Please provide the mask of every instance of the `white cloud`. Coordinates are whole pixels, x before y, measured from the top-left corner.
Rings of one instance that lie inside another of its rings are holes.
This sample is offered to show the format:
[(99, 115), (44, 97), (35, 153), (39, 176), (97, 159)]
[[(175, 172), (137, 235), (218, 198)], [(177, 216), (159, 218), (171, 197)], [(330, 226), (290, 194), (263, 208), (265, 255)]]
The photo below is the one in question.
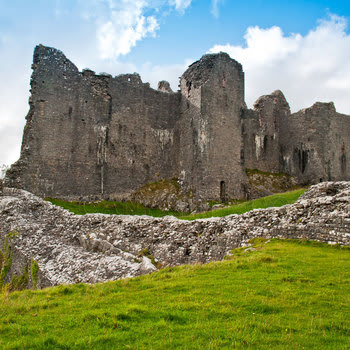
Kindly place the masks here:
[[(165, 8), (171, 9), (173, 7), (182, 14), (190, 5), (192, 0), (118, 0), (100, 0), (105, 5), (99, 7), (99, 13), (92, 13), (92, 8), (83, 11), (82, 15), (85, 20), (95, 19), (97, 22), (97, 40), (101, 59), (117, 59), (119, 56), (128, 54), (135, 45), (136, 47), (137, 42), (149, 36), (154, 37), (159, 29), (159, 16), (166, 14)], [(145, 15), (151, 11), (153, 15)]]
[(5, 164), (9, 165), (18, 159), (20, 148), (23, 129), (25, 122), (25, 115), (29, 109), (28, 100), (29, 95), (30, 65), (26, 62), (30, 62), (32, 53), (27, 54), (23, 54), (21, 45), (13, 38), (7, 36), (4, 44), (0, 51), (1, 72), (3, 82), (7, 82), (0, 87), (0, 165)]
[(212, 7), (211, 12), (215, 18), (218, 18), (219, 16), (219, 3), (223, 1), (221, 0), (212, 0)]
[(293, 111), (312, 105), (315, 101), (334, 101), (337, 109), (342, 112), (350, 114), (350, 100), (349, 96), (350, 88), (350, 35), (346, 33), (347, 22), (344, 18), (332, 15), (329, 19), (320, 21), (315, 29), (310, 31), (304, 36), (297, 34), (284, 35), (281, 28), (275, 26), (267, 29), (256, 27), (249, 27), (245, 36), (246, 46), (222, 45), (216, 45), (209, 50), (215, 52), (223, 51), (229, 53), (231, 57), (242, 63), (246, 79), (246, 98), (248, 105), (252, 106), (253, 102), (261, 95), (270, 93), (277, 89), (282, 89)]
[(190, 6), (192, 0), (169, 0), (169, 4), (173, 6), (175, 6), (176, 10), (182, 12)]
[(101, 58), (106, 59), (113, 59), (130, 52), (131, 48), (135, 46), (138, 41), (150, 35), (154, 36), (159, 27), (157, 19), (153, 16), (144, 16), (143, 14), (148, 5), (147, 1), (143, 0), (123, 0), (119, 3), (109, 0), (110, 14), (110, 19), (106, 22), (101, 24), (97, 31), (97, 36)]

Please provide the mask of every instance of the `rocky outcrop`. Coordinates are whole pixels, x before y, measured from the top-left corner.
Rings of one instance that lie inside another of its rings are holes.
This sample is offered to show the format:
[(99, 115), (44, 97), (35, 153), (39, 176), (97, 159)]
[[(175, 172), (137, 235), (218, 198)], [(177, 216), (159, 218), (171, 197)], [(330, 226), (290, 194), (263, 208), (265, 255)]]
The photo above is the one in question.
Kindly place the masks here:
[[(184, 191), (179, 180), (174, 178), (172, 179), (164, 179), (160, 181), (146, 184), (132, 194), (132, 200), (137, 203), (139, 203), (149, 208), (157, 208), (165, 211), (188, 212), (199, 211), (205, 204), (197, 203), (193, 200), (193, 194), (189, 191)], [(210, 210), (209, 205), (207, 205), (206, 210)]]
[(29, 264), (30, 259), (35, 259), (39, 265), (38, 287), (68, 283), (86, 282), (92, 283), (129, 277), (151, 272), (160, 267), (178, 265), (188, 263), (204, 263), (215, 260), (221, 260), (234, 248), (245, 244), (250, 239), (256, 237), (266, 237), (301, 238), (345, 245), (350, 245), (350, 182), (328, 182), (315, 185), (294, 204), (276, 208), (254, 210), (242, 215), (231, 215), (226, 217), (187, 221), (180, 220), (173, 217), (157, 218), (145, 216), (124, 216), (97, 214), (75, 215), (22, 190), (5, 188), (0, 199), (0, 240), (1, 246), (10, 232), (18, 232), (13, 234), (10, 243), (13, 250), (13, 263), (11, 274), (23, 272), (23, 264)]

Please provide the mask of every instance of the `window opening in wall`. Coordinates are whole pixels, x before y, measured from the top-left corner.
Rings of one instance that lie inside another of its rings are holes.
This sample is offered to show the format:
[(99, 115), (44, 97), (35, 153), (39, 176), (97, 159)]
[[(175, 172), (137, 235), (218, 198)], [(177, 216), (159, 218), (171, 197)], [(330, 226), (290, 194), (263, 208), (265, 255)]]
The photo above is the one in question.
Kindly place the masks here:
[(226, 77), (225, 72), (223, 72), (222, 79), (222, 87), (225, 88), (226, 86)]
[(240, 158), (242, 164), (244, 161), (244, 149), (241, 149), (240, 154)]
[(268, 139), (267, 135), (265, 135), (263, 141), (263, 149), (266, 154), (267, 147)]
[(345, 174), (346, 172), (346, 160), (345, 149), (345, 145), (343, 142), (341, 149), (341, 156), (340, 160), (341, 164), (341, 170), (342, 174)]
[(220, 200), (223, 202), (225, 202), (226, 194), (226, 190), (225, 181), (221, 181), (220, 184)]
[(45, 106), (45, 102), (44, 100), (40, 100), (39, 103), (39, 114), (42, 118), (44, 115)]
[(341, 170), (342, 174), (345, 174), (346, 172), (346, 157), (344, 153), (341, 157)]
[(301, 173), (304, 173), (309, 159), (308, 150), (303, 150), (302, 148), (300, 149), (295, 149), (296, 154), (298, 159), (298, 163), (299, 169)]
[(306, 166), (308, 162), (308, 151), (304, 150), (302, 150), (301, 153), (301, 170), (303, 174), (306, 168)]
[(190, 93), (192, 85), (192, 84), (189, 80), (187, 83), (186, 81), (187, 91), (188, 97), (190, 97)]

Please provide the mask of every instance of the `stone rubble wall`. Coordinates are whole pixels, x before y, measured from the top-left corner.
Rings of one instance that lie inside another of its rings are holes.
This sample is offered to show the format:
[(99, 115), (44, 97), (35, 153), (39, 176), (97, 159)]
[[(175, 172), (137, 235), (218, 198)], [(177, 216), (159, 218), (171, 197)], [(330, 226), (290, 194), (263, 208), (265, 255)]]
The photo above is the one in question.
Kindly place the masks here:
[[(159, 267), (172, 266), (190, 263), (204, 263), (223, 259), (232, 249), (246, 244), (249, 239), (256, 237), (270, 238), (274, 237), (316, 240), (333, 244), (350, 245), (350, 182), (325, 182), (314, 186), (301, 197), (295, 204), (282, 207), (256, 210), (240, 215), (189, 221), (180, 220), (173, 217), (155, 218), (147, 216), (132, 216), (99, 214), (75, 215), (35, 196), (24, 190), (5, 188), (0, 196), (0, 240), (1, 248), (8, 233), (17, 230), (19, 236), (11, 240), (14, 256), (14, 261), (11, 273), (20, 274), (23, 270), (23, 264), (28, 263), (32, 257), (38, 262), (40, 269), (38, 287), (82, 282), (93, 283), (135, 276), (154, 271)], [(154, 257), (157, 267), (152, 264), (150, 254)], [(147, 251), (148, 258), (139, 253)]]

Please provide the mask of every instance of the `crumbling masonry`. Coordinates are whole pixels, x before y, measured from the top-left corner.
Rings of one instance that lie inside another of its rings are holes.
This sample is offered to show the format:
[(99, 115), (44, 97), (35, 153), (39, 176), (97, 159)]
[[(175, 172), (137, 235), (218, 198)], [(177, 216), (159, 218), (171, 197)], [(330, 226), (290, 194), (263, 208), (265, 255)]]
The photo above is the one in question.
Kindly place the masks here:
[(293, 115), (281, 91), (258, 98), (253, 110), (247, 109), (244, 100), (244, 74), (241, 65), (224, 53), (206, 55), (190, 66), (180, 79), (180, 91), (172, 92), (167, 82), (160, 82), (158, 91), (143, 82), (138, 74), (126, 74), (113, 77), (105, 74), (97, 75), (91, 70), (78, 71), (77, 67), (58, 50), (40, 45), (35, 48), (32, 69), (30, 107), (24, 132), (20, 159), (13, 165), (5, 180), (5, 186), (21, 188), (43, 197), (58, 197), (68, 199), (127, 199), (144, 184), (164, 179), (177, 178), (183, 189), (191, 193), (195, 202), (211, 199), (243, 198), (247, 196), (245, 168), (271, 172), (282, 172), (294, 176), (300, 184), (309, 184), (329, 180), (350, 180), (350, 167), (347, 163), (350, 158), (350, 116), (337, 113), (333, 103), (318, 103)]

